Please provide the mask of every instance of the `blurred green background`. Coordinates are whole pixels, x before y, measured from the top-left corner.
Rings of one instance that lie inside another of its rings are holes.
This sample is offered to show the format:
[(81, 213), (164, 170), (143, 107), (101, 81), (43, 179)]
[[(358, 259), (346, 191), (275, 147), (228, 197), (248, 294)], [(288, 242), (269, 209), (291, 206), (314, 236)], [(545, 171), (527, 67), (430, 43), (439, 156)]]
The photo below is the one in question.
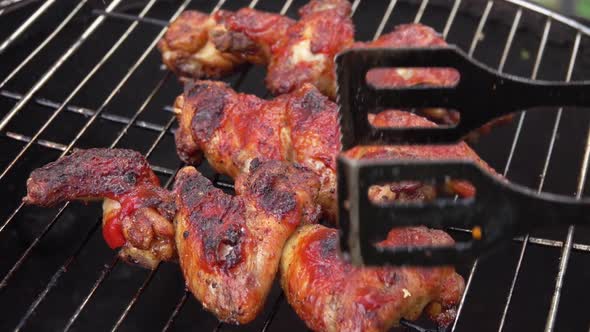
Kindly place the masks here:
[(581, 17), (586, 19), (590, 19), (590, 0), (530, 0), (549, 8), (557, 11), (566, 15), (575, 16)]

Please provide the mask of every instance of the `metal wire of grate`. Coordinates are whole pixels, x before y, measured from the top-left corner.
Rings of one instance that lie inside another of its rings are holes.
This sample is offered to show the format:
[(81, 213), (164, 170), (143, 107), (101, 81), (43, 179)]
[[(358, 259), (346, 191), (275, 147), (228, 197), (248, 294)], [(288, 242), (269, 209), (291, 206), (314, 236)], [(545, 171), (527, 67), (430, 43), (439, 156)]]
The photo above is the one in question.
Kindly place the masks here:
[[(123, 4), (120, 0), (112, 0), (103, 11), (94, 11), (97, 15), (82, 33), (42, 75), (24, 94), (5, 88), (27, 67), (81, 14), (89, 1), (80, 1), (41, 43), (10, 71), (0, 82), (0, 96), (17, 103), (0, 119), (0, 134), (6, 139), (24, 144), (12, 159), (6, 162), (0, 174), (0, 180), (11, 181), (8, 178), (36, 146), (57, 151), (62, 156), (71, 151), (96, 122), (103, 121), (123, 125), (109, 145), (116, 148), (134, 127), (156, 135), (145, 154), (148, 159), (173, 130), (174, 117), (169, 106), (163, 107), (164, 113), (170, 114), (163, 125), (155, 121), (141, 120), (145, 111), (161, 92), (171, 76), (168, 72), (164, 73), (131, 116), (124, 116), (106, 111), (107, 107), (142, 66), (165, 31), (163, 26), (137, 59), (125, 69), (125, 74), (96, 109), (73, 105), (72, 101), (125, 44), (133, 33), (142, 24), (158, 25), (161, 21), (147, 16), (156, 4), (155, 0), (146, 1), (139, 13), (130, 15), (116, 11)], [(80, 48), (109, 20), (131, 21), (129, 26), (60, 103), (39, 96), (44, 87), (68, 60), (76, 57)], [(537, 78), (545, 54), (550, 34), (555, 25), (567, 26), (574, 35), (565, 80), (571, 81), (583, 38), (590, 36), (589, 29), (571, 20), (520, 0), (506, 0), (513, 10), (509, 31), (504, 43), (497, 68), (504, 71), (523, 18), (531, 13), (543, 15), (544, 21), (530, 77)], [(564, 241), (529, 235), (514, 239), (520, 245), (516, 263), (498, 322), (498, 332), (505, 329), (515, 290), (521, 277), (522, 266), (529, 244), (561, 249), (551, 301), (544, 326), (546, 331), (554, 331), (567, 268), (573, 251), (590, 252), (590, 245), (574, 241), (575, 230), (573, 226), (568, 228)], [(58, 286), (100, 227), (99, 219), (88, 230), (65, 260), (45, 283), (18, 321), (16, 331), (25, 328), (47, 297)], [(0, 282), (0, 294), (10, 286), (16, 274), (67, 211), (70, 204), (64, 204), (21, 252)], [(82, 115), (86, 120), (81, 128), (67, 144), (42, 138), (47, 129), (62, 117), (64, 113)], [(115, 254), (96, 276), (92, 286), (67, 320), (64, 330), (70, 330), (120, 261)], [(31, 136), (13, 129), (10, 126), (21, 113), (29, 111), (30, 104), (37, 105), (51, 114)], [(544, 189), (562, 119), (563, 109), (559, 109), (555, 116), (537, 187), (539, 192)], [(118, 330), (160, 271), (159, 267), (147, 274), (116, 319), (111, 329)], [(46, 1), (37, 8), (27, 20), (0, 44), (0, 56), (50, 9), (55, 1)], [(490, 0), (482, 6), (471, 40), (466, 43), (470, 55), (475, 55), (492, 12), (499, 2)], [(471, 287), (477, 273), (479, 260), (469, 268), (465, 292), (458, 309), (457, 318), (451, 330), (458, 330), (465, 317), (466, 300), (472, 295)], [(502, 173), (508, 177), (527, 116), (523, 111), (518, 119)], [(578, 198), (583, 195), (590, 152), (590, 129), (588, 127), (575, 194)], [(384, 32), (403, 0), (389, 0), (372, 38), (377, 37)], [(405, 21), (423, 22), (428, 16), (434, 1), (409, 2), (413, 15), (404, 17)], [(274, 319), (283, 306), (284, 296), (279, 292), (274, 301), (269, 300), (270, 309), (265, 315), (260, 330), (265, 331), (273, 326)], [(460, 0), (454, 0), (440, 29), (446, 38), (453, 29), (455, 20), (463, 4)], [(175, 304), (162, 330), (171, 329), (191, 295), (185, 290)], [(22, 213), (23, 204), (19, 203), (0, 225), (0, 234), (8, 231), (15, 218)], [(180, 165), (174, 168), (152, 164), (155, 172), (167, 177), (166, 186), (170, 185)], [(190, 0), (179, 2), (167, 20), (172, 20), (191, 4)], [(238, 90), (252, 70), (245, 70), (231, 84)], [(232, 190), (233, 184), (213, 175), (214, 185)], [(294, 1), (286, 0), (280, 10), (281, 15), (288, 13)], [(369, 6), (368, 1), (355, 0), (353, 4), (353, 14), (361, 6)], [(220, 0), (209, 9), (214, 12), (226, 4), (226, 0)], [(225, 324), (215, 324), (214, 330), (226, 329)], [(253, 0), (248, 5), (253, 8), (261, 1)], [(454, 230), (460, 233), (467, 230)]]

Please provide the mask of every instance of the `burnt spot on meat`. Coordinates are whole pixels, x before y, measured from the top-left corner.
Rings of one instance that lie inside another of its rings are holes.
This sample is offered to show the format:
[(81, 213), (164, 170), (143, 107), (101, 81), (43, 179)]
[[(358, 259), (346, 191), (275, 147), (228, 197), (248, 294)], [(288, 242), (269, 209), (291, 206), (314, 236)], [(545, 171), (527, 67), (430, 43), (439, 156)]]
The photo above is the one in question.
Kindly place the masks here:
[(295, 194), (291, 192), (277, 192), (273, 193), (268, 193), (263, 196), (261, 201), (264, 209), (271, 212), (275, 215), (281, 217), (294, 209), (296, 205)]
[(242, 259), (241, 251), (241, 247), (243, 236), (244, 235), (239, 225), (234, 224), (225, 231), (220, 239), (217, 248), (217, 262), (225, 269), (230, 269), (237, 265)]
[(183, 234), (183, 238), (186, 239), (189, 237), (190, 233), (189, 231), (184, 231)]
[(183, 209), (193, 210), (197, 206), (208, 192), (216, 190), (210, 181), (197, 172), (198, 171), (192, 167), (186, 167), (180, 170), (176, 178), (174, 187)]
[(130, 184), (134, 184), (137, 182), (138, 174), (132, 171), (131, 171), (126, 174), (125, 174), (124, 178), (126, 182)]
[(203, 217), (197, 220), (191, 218), (194, 226), (198, 228), (199, 232), (202, 236), (202, 243), (205, 255), (208, 265), (217, 266), (225, 270), (228, 270), (236, 266), (241, 262), (243, 257), (242, 250), (242, 246), (245, 236), (244, 221), (239, 214), (235, 214), (236, 210), (242, 211), (243, 205), (239, 204), (231, 207), (227, 211), (222, 214), (233, 221), (228, 220), (224, 224), (224, 219), (216, 217)]
[(296, 200), (295, 193), (291, 191), (280, 183), (282, 181), (288, 183), (286, 174), (261, 173), (251, 185), (251, 190), (258, 198), (259, 203), (264, 211), (267, 211), (280, 218), (282, 217), (291, 211), (296, 207)]
[(314, 114), (322, 111), (325, 109), (324, 105), (327, 99), (324, 95), (320, 94), (317, 90), (312, 90), (307, 92), (304, 97), (302, 103), (302, 107), (310, 111)]
[(313, 89), (308, 89), (302, 97), (294, 98), (293, 101), (292, 107), (297, 110), (302, 114), (309, 116), (318, 113), (322, 112), (327, 109), (326, 105), (325, 105), (328, 99), (316, 89), (312, 88)]
[(209, 140), (222, 121), (226, 104), (226, 98), (228, 94), (226, 87), (221, 84), (210, 84), (203, 88), (197, 85), (187, 94), (187, 98), (192, 101), (188, 103), (194, 108), (195, 114), (191, 122), (191, 128), (196, 139), (203, 141)]
[(252, 174), (252, 172), (256, 171), (261, 164), (261, 162), (259, 158), (253, 158), (250, 163), (250, 168), (249, 170)]
[(334, 233), (333, 236), (330, 236), (324, 239), (320, 242), (320, 251), (321, 257), (325, 259), (330, 257), (334, 255), (334, 253), (337, 249), (338, 242), (338, 238), (337, 238)]

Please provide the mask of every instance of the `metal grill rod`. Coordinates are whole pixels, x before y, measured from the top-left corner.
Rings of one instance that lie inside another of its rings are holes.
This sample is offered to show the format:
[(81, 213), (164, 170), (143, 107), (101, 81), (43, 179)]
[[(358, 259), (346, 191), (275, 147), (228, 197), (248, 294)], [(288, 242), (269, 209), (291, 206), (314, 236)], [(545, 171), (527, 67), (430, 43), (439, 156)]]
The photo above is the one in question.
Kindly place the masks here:
[(443, 38), (447, 38), (448, 33), (456, 16), (461, 0), (455, 0), (452, 8), (443, 30)]
[(40, 0), (2, 0), (4, 1), (0, 1), (0, 16), (5, 15), (13, 11), (33, 3), (38, 1)]
[(189, 290), (185, 289), (181, 298), (177, 304), (174, 309), (162, 330), (162, 332), (165, 332), (169, 330), (179, 313), (181, 309), (184, 305), (189, 295)]
[[(14, 116), (23, 109), (26, 104), (33, 96), (53, 75), (79, 48), (97, 29), (105, 20), (105, 16), (99, 16), (92, 23), (68, 49), (62, 54), (58, 60), (51, 65), (51, 66), (37, 82), (25, 95), (21, 101), (14, 106), (2, 119), (0, 122), (0, 131), (4, 130), (7, 125)], [(113, 0), (105, 10), (111, 12), (122, 0)]]
[[(544, 28), (539, 48), (534, 65), (533, 71), (531, 77), (534, 81), (537, 77), (540, 64), (546, 45), (548, 36), (551, 26), (551, 18), (547, 18)], [(523, 110), (520, 115), (516, 130), (512, 142), (509, 155), (506, 163), (504, 168), (503, 175), (506, 177), (509, 171), (516, 147), (519, 141), (520, 135), (522, 128), (526, 115), (526, 110)]]
[[(567, 268), (572, 247), (575, 228), (572, 224), (568, 228), (566, 239), (564, 243), (563, 250), (560, 258), (560, 262), (553, 295), (549, 312), (546, 324), (545, 331), (549, 332), (554, 330), (554, 327), (564, 278)], [(584, 191), (590, 156), (590, 127), (589, 125), (584, 153), (583, 160), (580, 170), (575, 198), (580, 199)]]
[(107, 12), (103, 10), (94, 10), (91, 12), (95, 15), (99, 16), (103, 15), (112, 18), (120, 19), (128, 21), (135, 21), (155, 25), (160, 27), (164, 27), (168, 26), (168, 21), (146, 17), (139, 17), (135, 15), (128, 14), (116, 12)]
[(29, 16), (27, 20), (14, 31), (0, 46), (0, 54), (2, 54), (9, 46), (11, 44), (27, 29), (49, 8), (55, 3), (55, 0), (47, 0), (30, 16)]
[(577, 21), (552, 11), (539, 5), (536, 5), (535, 3), (523, 0), (504, 0), (504, 1), (525, 9), (538, 13), (544, 16), (549, 17), (553, 20), (564, 24), (576, 30), (585, 35), (590, 36), (590, 27), (580, 23)]
[[(35, 134), (31, 139), (32, 140), (22, 148), (17, 155), (3, 171), (0, 175), (0, 180), (2, 180), (20, 159), (30, 147), (36, 139), (38, 139), (41, 135), (66, 107), (66, 106), (98, 71), (111, 57), (127, 39), (131, 33), (135, 30), (138, 25), (138, 22), (133, 22), (126, 30), (117, 41), (92, 69), (88, 73), (76, 87), (66, 98)], [(143, 17), (152, 8), (155, 3), (155, 0), (150, 0), (139, 14), (139, 17)], [(91, 118), (88, 122), (92, 123), (96, 117), (102, 110), (104, 103)], [(24, 97), (18, 102), (20, 103), (27, 97)], [(109, 98), (107, 102), (111, 102)], [(83, 127), (82, 133), (85, 129)]]
[[(144, 61), (155, 45), (155, 44), (161, 37), (165, 29), (162, 30), (139, 58), (132, 66), (127, 73), (103, 103), (97, 112), (98, 114), (121, 88), (131, 75), (139, 66)], [(19, 326), (25, 323), (28, 318), (34, 311), (37, 306), (41, 302), (48, 292), (56, 284), (50, 282), (45, 289), (35, 301), (28, 311), (28, 314), (23, 317)], [(87, 124), (82, 129), (64, 152), (62, 156), (70, 150), (83, 133), (89, 126), (96, 117), (96, 116), (89, 120)], [(172, 18), (173, 19), (179, 15), (184, 10), (191, 0), (186, 0), (178, 9)], [(65, 203), (51, 223), (52, 225), (70, 203)], [(86, 241), (77, 249), (75, 256), (71, 257), (64, 265), (68, 265), (81, 249), (82, 249), (86, 242)], [(58, 281), (57, 280), (63, 273), (58, 271), (52, 280)], [(86, 238), (89, 239), (91, 234), (97, 229), (101, 222), (97, 222), (96, 226)], [(140, 114), (148, 103), (144, 103), (142, 108), (136, 113), (135, 118)], [(131, 125), (131, 121), (126, 128), (120, 132), (124, 134)], [(151, 93), (149, 98), (151, 99), (155, 93)], [(117, 141), (123, 136), (120, 135)], [(157, 86), (161, 87), (162, 83)], [(4, 280), (2, 284), (6, 284)], [(163, 137), (163, 134), (158, 137)], [(161, 132), (165, 134), (165, 131)]]
[[(101, 271), (99, 277), (91, 289), (90, 294), (94, 294), (94, 293), (98, 288), (102, 282), (115, 266), (119, 260), (119, 256), (115, 255), (112, 260), (110, 264), (106, 265), (106, 268)], [(82, 310), (86, 305), (90, 299), (90, 296), (87, 296), (83, 301), (77, 308), (72, 316), (68, 321), (66, 325), (63, 330), (64, 332), (69, 331), (78, 317)], [(86, 241), (79, 246), (80, 251), (86, 245)], [(95, 227), (96, 230), (99, 227)], [(90, 239), (90, 236), (87, 238)], [(43, 298), (39, 299), (42, 300)]]
[(383, 17), (374, 35), (373, 40), (375, 40), (381, 35), (386, 24), (397, 2), (397, 0), (390, 0), (389, 4)]
[[(522, 14), (522, 8), (518, 8), (513, 20), (511, 26), (500, 60), (497, 71), (502, 72), (506, 62), (508, 54), (513, 42)], [(457, 311), (456, 317), (451, 328), (451, 332), (455, 331), (469, 290), (478, 265), (479, 260), (476, 258), (470, 270), (463, 294), (462, 295)], [(470, 56), (472, 56), (479, 41), (479, 34), (476, 33), (473, 38), (472, 43), (474, 45), (470, 51)], [(486, 22), (480, 22), (478, 26), (482, 26), (481, 30), (482, 32)], [(483, 20), (484, 17), (487, 19), (487, 16), (481, 16)]]
[[(502, 331), (504, 326), (510, 304), (525, 254), (527, 245), (530, 240), (529, 234), (526, 234), (524, 238), (515, 270), (507, 298), (498, 330)], [(537, 192), (541, 192), (543, 188), (546, 174), (551, 160), (554, 145), (557, 135), (563, 108), (559, 108), (556, 117), (549, 146), (547, 152)], [(578, 52), (581, 38), (581, 35), (578, 31), (571, 53), (566, 76), (566, 82), (570, 81)], [(536, 72), (532, 74), (536, 76)], [(547, 25), (546, 26), (546, 30), (548, 30)]]
[(492, 0), (488, 0), (488, 1), (485, 8), (477, 27), (476, 31), (469, 48), (468, 53), (471, 56), (473, 56), (477, 44), (480, 40), (481, 35), (482, 36), (483, 29), (490, 13), (494, 3)]
[[(69, 104), (65, 108), (65, 110), (71, 113), (81, 115), (87, 117), (91, 117), (95, 114), (96, 110)], [(131, 120), (127, 117), (107, 112), (104, 112), (99, 115), (99, 118), (120, 124), (127, 124)], [(133, 126), (138, 128), (147, 129), (151, 131), (160, 132), (163, 127), (162, 125), (146, 121), (136, 121)], [(47, 108), (55, 110), (60, 107), (60, 103), (44, 98), (34, 98), (34, 102), (39, 105)], [(0, 95), (17, 101), (21, 99), (22, 95), (18, 93), (5, 90), (0, 90)], [(173, 113), (173, 106), (166, 106), (162, 108), (165, 112)], [(21, 140), (22, 141), (27, 142), (31, 139)], [(169, 133), (174, 134), (173, 129)], [(7, 136), (11, 132), (6, 132)]]
[(71, 21), (87, 2), (89, 0), (81, 0), (78, 4), (70, 13), (56, 28), (41, 44), (37, 47), (14, 69), (4, 78), (0, 84), (0, 88), (4, 87), (7, 82), (13, 78), (16, 74), (18, 72), (44, 48), (48, 43), (52, 41), (55, 36)]
[(415, 16), (414, 23), (418, 23), (420, 22), (425, 11), (426, 7), (428, 4), (428, 0), (422, 0), (419, 8), (416, 15)]
[[(535, 237), (528, 236), (528, 240), (529, 243), (541, 246), (548, 247), (552, 247), (559, 248), (563, 247), (563, 241), (553, 240), (545, 238)], [(585, 252), (590, 252), (590, 245), (581, 243), (575, 243), (571, 246), (575, 250)], [(453, 231), (471, 234), (473, 230), (461, 228), (455, 227), (449, 227), (448, 230)], [(520, 236), (512, 239), (515, 243), (516, 242), (522, 243), (526, 237)]]

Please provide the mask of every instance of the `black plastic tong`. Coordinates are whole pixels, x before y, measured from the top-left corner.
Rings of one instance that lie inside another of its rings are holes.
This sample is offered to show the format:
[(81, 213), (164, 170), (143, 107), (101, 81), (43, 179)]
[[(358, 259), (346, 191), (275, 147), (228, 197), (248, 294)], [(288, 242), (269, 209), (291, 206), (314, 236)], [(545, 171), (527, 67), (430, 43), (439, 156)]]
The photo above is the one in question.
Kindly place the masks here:
[[(356, 265), (445, 265), (473, 259), (518, 235), (523, 234), (536, 227), (554, 224), (590, 224), (590, 200), (536, 192), (525, 187), (513, 184), (498, 176), (490, 174), (471, 162), (452, 160), (429, 161), (379, 160), (352, 160), (341, 154), (338, 158), (338, 208), (342, 251)], [(348, 50), (337, 56), (338, 95), (343, 152), (357, 145), (444, 144), (456, 143), (472, 131), (499, 117), (535, 106), (575, 106), (590, 107), (590, 82), (558, 82), (534, 81), (499, 73), (472, 59), (454, 45), (448, 47), (383, 49), (377, 48)], [(423, 181), (431, 183), (443, 183), (450, 178), (466, 180), (476, 187), (476, 197), (468, 199), (438, 199), (432, 202), (376, 204), (370, 201), (367, 193), (371, 185), (405, 181)], [(423, 86), (378, 88), (368, 83), (365, 78), (368, 70), (381, 67), (393, 68), (432, 67), (455, 68), (460, 74), (460, 81), (453, 87)], [(423, 225), (434, 228), (457, 227), (474, 230), (472, 238), (469, 242), (459, 242), (451, 247), (401, 247), (393, 249), (377, 248), (374, 243), (380, 240), (394, 227)], [(369, 124), (367, 115), (385, 109), (405, 109), (439, 107), (457, 110), (460, 114), (460, 121), (455, 127), (423, 128), (376, 128)]]

